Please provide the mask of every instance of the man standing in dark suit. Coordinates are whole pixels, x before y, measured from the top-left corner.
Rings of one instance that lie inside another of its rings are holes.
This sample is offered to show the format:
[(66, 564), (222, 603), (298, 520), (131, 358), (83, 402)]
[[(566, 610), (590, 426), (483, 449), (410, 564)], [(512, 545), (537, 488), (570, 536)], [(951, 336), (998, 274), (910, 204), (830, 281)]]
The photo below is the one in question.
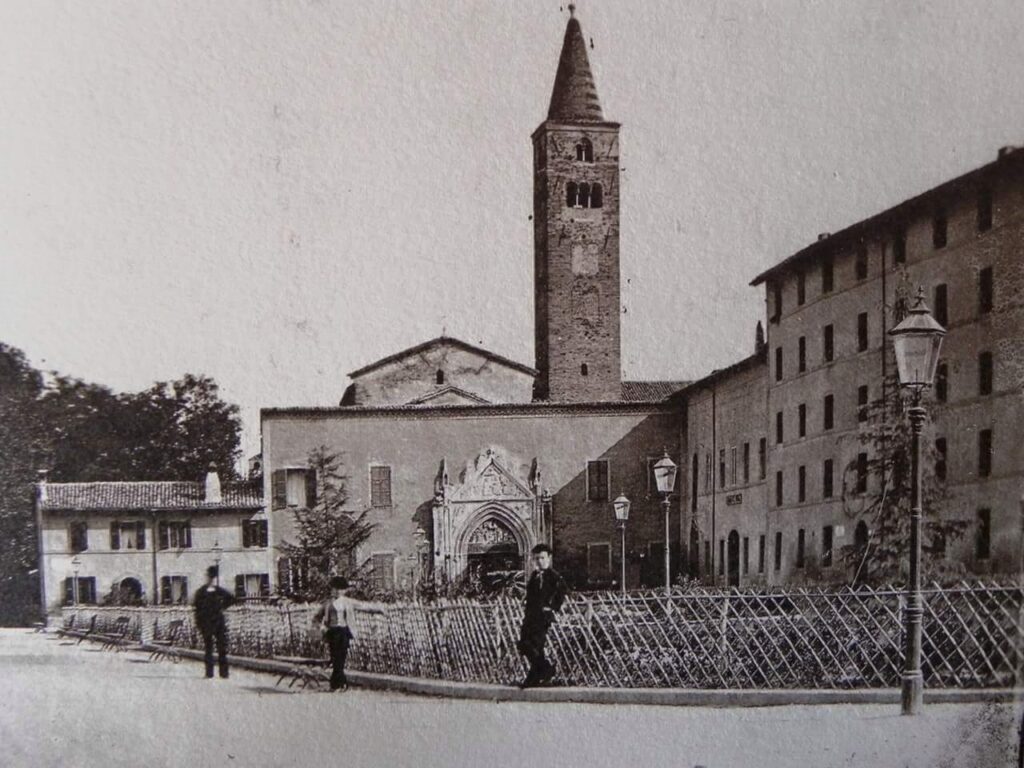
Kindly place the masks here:
[(553, 678), (556, 666), (545, 658), (544, 648), (548, 631), (564, 601), (566, 590), (564, 580), (552, 567), (552, 550), (547, 544), (539, 544), (533, 548), (532, 553), (536, 567), (527, 584), (525, 611), (518, 648), (530, 663), (529, 672), (519, 687), (524, 688), (545, 684)]
[(194, 606), (196, 626), (202, 635), (205, 646), (205, 656), (206, 678), (212, 678), (214, 671), (213, 645), (215, 641), (217, 646), (220, 678), (228, 678), (229, 672), (227, 657), (227, 641), (226, 624), (223, 611), (235, 602), (234, 596), (226, 590), (215, 584), (219, 571), (218, 566), (214, 565), (207, 568), (207, 583), (195, 593)]

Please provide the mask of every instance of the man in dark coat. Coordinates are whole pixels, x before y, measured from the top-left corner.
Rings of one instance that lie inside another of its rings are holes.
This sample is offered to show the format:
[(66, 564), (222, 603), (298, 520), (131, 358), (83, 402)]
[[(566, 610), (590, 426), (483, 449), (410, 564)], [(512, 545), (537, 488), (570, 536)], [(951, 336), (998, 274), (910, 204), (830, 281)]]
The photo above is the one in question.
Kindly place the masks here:
[(195, 623), (204, 640), (206, 677), (211, 679), (214, 675), (214, 661), (213, 646), (216, 641), (220, 678), (228, 678), (229, 672), (227, 657), (227, 638), (225, 617), (223, 611), (236, 601), (233, 595), (215, 583), (219, 573), (218, 565), (207, 568), (207, 583), (195, 593), (194, 601)]
[(526, 658), (530, 665), (528, 674), (519, 687), (524, 688), (545, 684), (553, 678), (556, 666), (546, 659), (544, 648), (548, 631), (564, 601), (566, 592), (564, 579), (552, 568), (552, 550), (547, 544), (539, 544), (533, 548), (532, 553), (536, 567), (527, 584), (525, 610), (518, 649)]

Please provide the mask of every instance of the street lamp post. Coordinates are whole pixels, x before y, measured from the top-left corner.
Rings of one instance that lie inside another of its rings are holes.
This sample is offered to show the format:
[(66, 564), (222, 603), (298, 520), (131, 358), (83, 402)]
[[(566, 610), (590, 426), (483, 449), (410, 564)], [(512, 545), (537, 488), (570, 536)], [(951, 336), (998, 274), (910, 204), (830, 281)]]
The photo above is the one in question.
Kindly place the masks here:
[(418, 526), (413, 535), (414, 539), (415, 555), (416, 559), (414, 571), (413, 596), (414, 600), (418, 600), (420, 584), (422, 579), (423, 562), (423, 554), (428, 544), (426, 532), (422, 526)]
[(666, 449), (663, 456), (653, 467), (657, 489), (662, 498), (662, 504), (664, 512), (665, 530), (664, 555), (665, 583), (666, 595), (671, 595), (670, 550), (670, 495), (674, 488), (677, 466), (668, 456)]
[(79, 600), (79, 591), (78, 574), (81, 563), (80, 559), (77, 555), (71, 559), (71, 564), (73, 572), (73, 587), (72, 594), (73, 606), (77, 607)]
[(216, 586), (219, 586), (219, 568), (222, 557), (223, 548), (219, 544), (219, 540), (216, 540), (212, 548), (212, 552), (214, 556), (214, 563), (217, 568), (217, 574), (215, 581)]
[(621, 535), (621, 590), (624, 595), (626, 592), (626, 547), (625, 534), (631, 503), (629, 499), (622, 494), (612, 502), (615, 515)]
[(919, 289), (915, 304), (905, 319), (888, 332), (892, 338), (900, 385), (911, 392), (913, 405), (907, 411), (912, 433), (910, 568), (905, 615), (905, 656), (902, 680), (902, 713), (906, 715), (920, 714), (923, 703), (923, 675), (921, 669), (921, 638), (923, 610), (920, 573), (922, 504), (921, 499), (921, 453), (920, 438), (927, 413), (921, 403), (923, 390), (932, 385), (945, 329), (933, 319), (924, 301), (923, 289)]

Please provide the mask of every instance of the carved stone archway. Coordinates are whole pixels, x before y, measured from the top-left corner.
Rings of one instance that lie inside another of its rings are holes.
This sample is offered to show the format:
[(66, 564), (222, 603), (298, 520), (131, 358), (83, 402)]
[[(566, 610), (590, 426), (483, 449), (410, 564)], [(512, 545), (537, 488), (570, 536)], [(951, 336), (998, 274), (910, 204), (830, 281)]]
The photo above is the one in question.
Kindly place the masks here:
[(473, 538), (499, 535), (503, 529), (511, 538), (524, 563), (527, 553), (537, 542), (550, 542), (550, 499), (541, 486), (541, 476), (536, 460), (528, 464), (520, 462), (503, 450), (489, 447), (468, 462), (456, 482), (450, 478), (446, 461), (442, 461), (435, 483), (435, 496), (433, 508), (434, 573), (445, 573), (449, 579), (457, 577), (465, 572), (473, 544), (486, 543)]

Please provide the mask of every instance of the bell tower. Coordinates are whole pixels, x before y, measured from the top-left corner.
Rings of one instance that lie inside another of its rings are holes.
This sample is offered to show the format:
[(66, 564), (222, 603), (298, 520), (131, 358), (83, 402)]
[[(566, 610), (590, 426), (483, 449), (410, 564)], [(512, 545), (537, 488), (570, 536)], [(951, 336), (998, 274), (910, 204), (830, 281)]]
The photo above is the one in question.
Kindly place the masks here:
[(535, 322), (536, 380), (534, 399), (567, 402), (611, 401), (621, 399), (619, 227), (619, 123), (604, 120), (579, 21), (575, 17), (575, 6), (569, 5), (570, 17), (567, 25), (547, 117), (532, 135), (534, 154)]

